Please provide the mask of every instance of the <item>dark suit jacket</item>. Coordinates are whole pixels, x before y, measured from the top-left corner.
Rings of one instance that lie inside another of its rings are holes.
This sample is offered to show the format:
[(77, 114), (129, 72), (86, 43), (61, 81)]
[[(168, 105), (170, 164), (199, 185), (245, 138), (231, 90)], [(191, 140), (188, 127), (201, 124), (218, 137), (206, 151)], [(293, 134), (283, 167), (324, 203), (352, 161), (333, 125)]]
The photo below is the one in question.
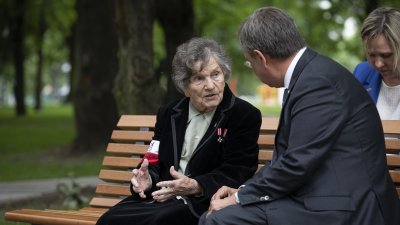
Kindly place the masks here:
[(363, 62), (359, 64), (358, 64), (354, 70), (354, 74), (370, 95), (376, 105), (378, 97), (382, 81), (382, 78), (379, 72), (380, 71), (375, 70), (368, 62)]
[[(261, 114), (259, 110), (250, 104), (234, 96), (226, 84), (225, 86), (223, 100), (217, 108), (210, 125), (204, 136), (195, 150), (186, 168), (185, 174), (190, 177), (196, 179), (203, 189), (203, 196), (198, 197), (194, 196), (184, 196), (193, 214), (199, 217), (202, 213), (208, 209), (210, 200), (213, 194), (223, 185), (237, 187), (251, 177), (257, 169), (258, 163), (258, 146), (257, 142), (261, 123)], [(155, 184), (162, 180), (168, 180), (172, 179), (169, 172), (169, 168), (174, 165), (178, 169), (185, 133), (188, 116), (188, 110), (189, 98), (184, 98), (179, 101), (174, 102), (160, 109), (157, 115), (157, 120), (153, 140), (160, 140), (159, 155), (159, 166), (150, 165), (149, 168), (153, 181), (153, 187), (151, 192), (156, 189)], [(227, 129), (226, 135), (222, 142), (218, 141), (217, 128)]]
[(245, 183), (246, 186), (239, 190), (238, 196), (242, 205), (253, 204), (262, 202), (266, 203), (268, 225), (306, 224), (311, 225), (329, 224), (374, 225), (379, 224), (400, 225), (400, 207), (394, 185), (389, 175), (386, 164), (384, 137), (381, 122), (376, 107), (367, 93), (351, 73), (335, 62), (307, 48), (297, 64), (290, 82), (288, 96), (283, 107), (275, 142), (276, 147), (271, 165), (263, 167), (254, 177)]

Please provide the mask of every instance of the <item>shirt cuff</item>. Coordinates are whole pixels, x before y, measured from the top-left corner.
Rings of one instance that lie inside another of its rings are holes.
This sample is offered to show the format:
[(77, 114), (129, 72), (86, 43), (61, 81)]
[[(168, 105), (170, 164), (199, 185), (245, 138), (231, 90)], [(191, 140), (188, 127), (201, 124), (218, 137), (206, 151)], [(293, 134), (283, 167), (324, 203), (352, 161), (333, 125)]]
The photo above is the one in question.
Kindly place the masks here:
[(235, 196), (235, 200), (237, 204), (240, 204), (240, 201), (238, 197), (238, 192), (237, 192), (233, 195)]

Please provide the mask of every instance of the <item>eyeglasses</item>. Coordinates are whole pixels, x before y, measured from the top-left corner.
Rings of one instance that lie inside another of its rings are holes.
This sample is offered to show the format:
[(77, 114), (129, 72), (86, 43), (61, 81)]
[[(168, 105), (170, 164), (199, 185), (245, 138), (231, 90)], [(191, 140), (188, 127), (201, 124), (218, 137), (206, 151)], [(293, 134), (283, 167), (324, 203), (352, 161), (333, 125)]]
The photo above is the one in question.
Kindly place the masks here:
[(217, 71), (208, 76), (198, 75), (194, 75), (189, 78), (189, 82), (194, 85), (197, 86), (204, 85), (205, 83), (207, 78), (209, 78), (214, 82), (219, 82), (223, 81), (224, 77), (223, 73), (219, 71)]

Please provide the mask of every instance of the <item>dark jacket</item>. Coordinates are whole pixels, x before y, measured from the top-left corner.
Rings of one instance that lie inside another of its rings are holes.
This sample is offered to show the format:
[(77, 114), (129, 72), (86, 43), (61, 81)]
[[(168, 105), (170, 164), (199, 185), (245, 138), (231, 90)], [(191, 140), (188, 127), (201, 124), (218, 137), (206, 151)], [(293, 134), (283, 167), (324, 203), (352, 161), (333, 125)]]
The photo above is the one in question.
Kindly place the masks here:
[[(251, 177), (257, 169), (258, 163), (258, 146), (257, 142), (262, 119), (260, 111), (249, 103), (234, 96), (227, 85), (225, 85), (223, 99), (217, 108), (209, 127), (201, 141), (199, 143), (186, 167), (185, 175), (197, 180), (203, 189), (203, 195), (198, 197), (194, 196), (184, 196), (193, 214), (198, 217), (208, 209), (211, 196), (223, 185), (233, 187), (237, 187)], [(155, 184), (160, 181), (172, 179), (169, 172), (171, 165), (178, 169), (183, 144), (188, 116), (188, 110), (189, 98), (184, 98), (160, 108), (157, 114), (157, 120), (153, 140), (160, 140), (159, 153), (159, 162), (158, 166), (150, 165), (149, 168), (153, 181), (153, 186), (151, 192), (156, 190)], [(217, 129), (221, 128), (223, 134), (225, 129), (227, 130), (226, 135), (220, 142)]]
[(370, 97), (353, 75), (337, 63), (307, 48), (296, 65), (289, 86), (289, 93), (283, 107), (275, 141), (276, 147), (271, 165), (265, 166), (239, 190), (238, 195), (242, 205), (254, 204), (260, 202), (266, 203), (266, 211), (269, 224), (289, 225), (296, 224), (318, 225), (325, 224), (375, 225), (379, 224), (400, 225), (400, 206), (395, 187), (388, 172), (383, 131), (380, 119), (376, 108)]

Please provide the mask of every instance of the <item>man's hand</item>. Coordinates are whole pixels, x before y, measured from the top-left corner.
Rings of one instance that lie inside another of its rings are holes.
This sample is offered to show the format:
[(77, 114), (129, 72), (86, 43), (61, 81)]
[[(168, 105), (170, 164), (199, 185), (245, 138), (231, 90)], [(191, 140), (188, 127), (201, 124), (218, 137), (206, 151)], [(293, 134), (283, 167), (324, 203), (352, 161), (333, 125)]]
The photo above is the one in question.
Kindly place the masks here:
[(232, 205), (237, 204), (234, 196), (238, 189), (231, 188), (226, 186), (223, 186), (215, 193), (211, 199), (210, 206), (208, 210), (207, 216), (211, 214), (212, 212), (217, 211), (230, 205)]
[(148, 167), (149, 163), (147, 159), (144, 159), (139, 169), (135, 169), (132, 171), (133, 175), (132, 179), (131, 180), (133, 190), (137, 193), (139, 193), (139, 196), (144, 199), (147, 196), (143, 193), (152, 186), (152, 182), (151, 177), (149, 174)]
[(176, 196), (193, 195), (202, 193), (202, 189), (195, 179), (190, 178), (176, 171), (173, 166), (170, 167), (170, 173), (174, 180), (166, 181), (162, 181), (156, 184), (156, 186), (161, 188), (161, 189), (152, 193), (153, 199), (159, 202), (163, 202)]

